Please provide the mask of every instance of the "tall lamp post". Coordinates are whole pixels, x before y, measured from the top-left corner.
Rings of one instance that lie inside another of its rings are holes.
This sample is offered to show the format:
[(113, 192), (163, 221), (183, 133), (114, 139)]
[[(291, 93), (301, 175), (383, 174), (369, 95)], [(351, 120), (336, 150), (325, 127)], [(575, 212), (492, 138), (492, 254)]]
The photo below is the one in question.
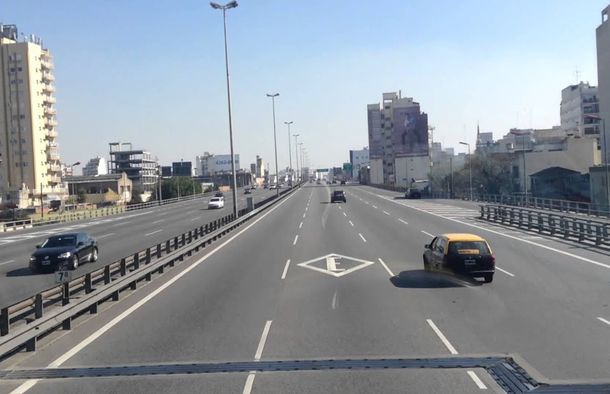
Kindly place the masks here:
[[(80, 161), (77, 161), (69, 166), (70, 168), (70, 173), (73, 178), (74, 176), (73, 168), (81, 164)], [(72, 193), (70, 194), (74, 195), (74, 183), (71, 184), (73, 184), (72, 189)], [(42, 195), (42, 192), (41, 193)]]
[(291, 153), (291, 140), (290, 125), (294, 123), (293, 121), (288, 121), (290, 122), (285, 122), (283, 123), (287, 125), (288, 133), (289, 155), (289, 164), (290, 182), (290, 186), (292, 186), (293, 180), (292, 182), (293, 174), (292, 164)]
[(526, 150), (525, 144), (525, 140), (527, 133), (528, 132), (515, 131), (511, 131), (511, 134), (522, 137), (522, 148), (523, 170), (523, 183), (524, 197), (526, 202), (528, 201), (527, 192), (528, 194), (527, 181), (526, 160), (525, 154)]
[(272, 99), (273, 122), (274, 138), (275, 160), (275, 164), (276, 186), (276, 194), (279, 198), (279, 174), (278, 170), (277, 149), (276, 127), (275, 108), (275, 98), (279, 96), (279, 93), (276, 93), (272, 94), (265, 94)]
[(605, 181), (606, 191), (605, 189), (606, 198), (604, 204), (608, 209), (610, 206), (610, 181), (608, 167), (608, 161), (607, 159), (608, 155), (606, 139), (606, 132), (605, 119), (599, 116), (586, 114), (583, 116), (592, 119), (600, 120), (602, 125), (602, 147), (603, 145), (602, 154), (602, 163), (604, 167), (605, 175)]
[(469, 167), (469, 186), (470, 191), (469, 193), (471, 202), (472, 200), (473, 202), (473, 198), (472, 179), (472, 160), (470, 147), (470, 143), (463, 142), (459, 142), (459, 144), (465, 145), (468, 147)]
[(296, 171), (296, 175), (295, 177), (297, 181), (298, 183), (300, 179), (299, 170), (299, 165), (298, 146), (298, 137), (301, 135), (299, 134), (293, 134), (293, 136), (295, 139), (295, 159)]
[(233, 141), (232, 124), (231, 107), (230, 84), (227, 41), (226, 16), (226, 10), (237, 7), (238, 5), (237, 1), (232, 1), (224, 5), (221, 5), (210, 1), (210, 6), (213, 8), (222, 10), (223, 19), (224, 37), (225, 66), (226, 72), (227, 97), (229, 126), (230, 147), (231, 163), (232, 178), (233, 214), (234, 218), (238, 218), (237, 201), (237, 193), (236, 189), (237, 187)]
[(303, 180), (305, 179), (304, 172), (304, 162), (303, 158), (304, 154), (304, 148), (302, 147), (303, 143), (302, 142), (298, 143), (298, 144), (300, 152), (300, 169), (301, 179)]

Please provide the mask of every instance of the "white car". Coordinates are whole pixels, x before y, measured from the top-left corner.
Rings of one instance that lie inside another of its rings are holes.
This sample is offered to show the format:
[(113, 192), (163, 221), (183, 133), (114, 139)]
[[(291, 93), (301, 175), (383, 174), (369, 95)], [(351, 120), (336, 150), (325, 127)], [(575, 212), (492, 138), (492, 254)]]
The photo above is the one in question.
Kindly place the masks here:
[(209, 200), (208, 205), (208, 209), (219, 209), (224, 207), (224, 198), (222, 197), (213, 197)]

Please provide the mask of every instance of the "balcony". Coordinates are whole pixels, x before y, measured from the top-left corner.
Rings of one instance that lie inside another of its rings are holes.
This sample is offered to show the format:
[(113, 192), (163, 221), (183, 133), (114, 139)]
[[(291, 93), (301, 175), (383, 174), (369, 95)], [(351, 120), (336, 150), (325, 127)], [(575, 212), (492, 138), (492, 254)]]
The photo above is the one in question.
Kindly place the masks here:
[(50, 71), (50, 70), (54, 69), (54, 67), (53, 63), (49, 60), (41, 59), (41, 66), (42, 70)]
[(60, 158), (59, 152), (55, 149), (57, 148), (49, 148), (47, 151), (47, 159), (51, 161), (57, 160), (61, 159)]
[(42, 89), (43, 93), (48, 94), (55, 92), (55, 87), (51, 84), (45, 84)]
[(45, 95), (45, 96), (43, 99), (43, 103), (49, 105), (51, 105), (56, 103), (56, 98), (53, 96), (49, 95)]
[(57, 122), (55, 119), (46, 119), (45, 126), (46, 129), (50, 130), (57, 126), (58, 123)]
[(51, 107), (45, 107), (44, 110), (44, 115), (47, 117), (52, 117), (56, 115), (56, 109)]
[(47, 130), (46, 135), (45, 133), (45, 138), (49, 139), (53, 139), (57, 138), (58, 134), (56, 130), (50, 129), (52, 130)]
[(61, 177), (57, 175), (54, 175), (47, 177), (48, 182), (51, 183), (57, 184), (61, 183)]
[(55, 80), (54, 76), (52, 73), (48, 72), (43, 72), (42, 74), (42, 78), (43, 82), (47, 83), (52, 82)]
[(49, 164), (48, 168), (49, 172), (61, 173), (61, 165), (53, 163), (54, 164)]

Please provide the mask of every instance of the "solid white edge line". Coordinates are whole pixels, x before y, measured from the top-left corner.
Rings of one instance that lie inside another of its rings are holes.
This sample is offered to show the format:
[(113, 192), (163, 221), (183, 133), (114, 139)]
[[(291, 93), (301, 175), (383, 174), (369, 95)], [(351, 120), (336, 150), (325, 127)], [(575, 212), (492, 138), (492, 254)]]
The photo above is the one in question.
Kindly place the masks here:
[(434, 235), (430, 233), (423, 230), (421, 230), (421, 233), (425, 234), (431, 237), (434, 237)]
[(145, 236), (149, 236), (160, 232), (164, 230), (162, 229), (161, 229), (145, 234)]
[[(293, 193), (268, 211), (214, 249), (196, 261), (155, 290), (93, 333), (48, 365), (47, 368), (57, 368), (110, 329), (143, 305), (205, 261), (250, 228), (256, 224), (278, 208), (295, 195), (297, 193)], [(39, 380), (27, 380), (9, 394), (20, 394), (24, 393), (36, 384)]]
[(515, 277), (515, 275), (497, 266), (495, 266), (495, 269), (499, 270), (499, 271), (504, 273), (512, 277)]
[(350, 219), (349, 221), (350, 224), (353, 228), (354, 225), (352, 221)]
[(286, 278), (287, 272), (291, 261), (292, 260), (288, 259), (285, 264), (285, 265), (281, 278), (282, 280)]
[(366, 240), (360, 232), (359, 235), (362, 240), (362, 241), (366, 243), (367, 241)]
[(392, 277), (396, 276), (393, 273), (386, 264), (381, 258), (378, 258), (378, 259), (381, 264), (389, 274)]
[(597, 319), (604, 323), (608, 325), (610, 325), (610, 321), (601, 317), (597, 317)]
[(257, 372), (254, 371), (250, 372), (246, 380), (244, 388), (242, 393), (245, 394), (250, 394), (252, 390), (253, 385), (256, 374), (256, 373)]
[(431, 319), (426, 319), (427, 322), (443, 343), (447, 348), (452, 355), (457, 355), (458, 353), (457, 351), (449, 341), (440, 330)]
[(296, 244), (298, 240), (299, 235), (297, 234), (294, 239), (293, 244), (293, 246), (296, 245)]
[(471, 370), (467, 370), (467, 373), (478, 387), (478, 388), (482, 390), (486, 390), (488, 388), (476, 374), (475, 372)]
[(254, 359), (256, 361), (260, 361), (262, 354), (269, 332), (272, 321), (268, 320), (265, 324), (262, 335), (259, 342)]
[[(564, 255), (575, 259), (605, 268), (610, 269), (610, 265), (606, 264), (571, 253), (564, 251), (542, 244), (538, 243), (522, 238), (514, 236), (487, 228), (485, 227), (462, 221), (457, 219), (446, 217), (412, 206), (405, 205), (385, 197), (384, 199), (393, 203), (422, 212), (457, 223), (458, 223), (485, 231), (515, 240), (519, 241)], [(364, 191), (370, 194), (374, 194), (365, 190)]]

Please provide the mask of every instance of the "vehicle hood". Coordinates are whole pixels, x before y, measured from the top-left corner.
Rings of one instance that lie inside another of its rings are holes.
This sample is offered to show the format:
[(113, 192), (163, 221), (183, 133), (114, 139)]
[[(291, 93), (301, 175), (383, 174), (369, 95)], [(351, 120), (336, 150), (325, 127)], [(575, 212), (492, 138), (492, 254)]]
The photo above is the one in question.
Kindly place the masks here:
[(36, 257), (45, 256), (56, 256), (63, 253), (68, 252), (73, 252), (77, 249), (73, 246), (65, 246), (61, 247), (45, 248), (36, 249), (36, 251), (31, 255)]

